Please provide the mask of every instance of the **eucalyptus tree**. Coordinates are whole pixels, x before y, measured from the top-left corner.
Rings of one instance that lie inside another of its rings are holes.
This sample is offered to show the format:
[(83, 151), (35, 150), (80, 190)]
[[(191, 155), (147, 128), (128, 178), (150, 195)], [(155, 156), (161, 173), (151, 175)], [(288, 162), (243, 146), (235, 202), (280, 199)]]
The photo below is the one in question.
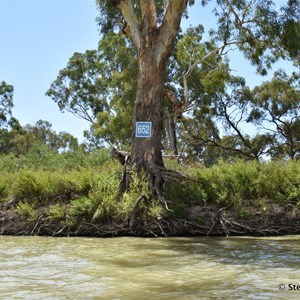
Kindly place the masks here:
[[(220, 63), (221, 59), (232, 46), (237, 47), (257, 68), (260, 73), (265, 74), (272, 63), (281, 58), (291, 58), (295, 65), (299, 64), (298, 41), (290, 41), (291, 36), (299, 37), (299, 0), (290, 0), (279, 10), (272, 1), (258, 0), (249, 0), (235, 1), (231, 0), (201, 1), (204, 6), (209, 2), (214, 2), (214, 13), (218, 21), (218, 27), (211, 31), (209, 43), (200, 43), (201, 26), (186, 35), (184, 41), (180, 43), (180, 21), (187, 13), (188, 4), (193, 5), (195, 1), (179, 0), (160, 1), (156, 0), (97, 0), (97, 5), (100, 12), (98, 22), (102, 38), (121, 32), (125, 35), (121, 52), (114, 52), (113, 47), (99, 47), (100, 52), (92, 52), (93, 60), (98, 62), (98, 77), (90, 75), (95, 79), (91, 82), (97, 91), (86, 88), (89, 69), (80, 74), (80, 84), (76, 85), (68, 70), (62, 76), (65, 82), (59, 81), (47, 92), (60, 106), (62, 110), (70, 110), (85, 117), (93, 123), (92, 132), (112, 142), (121, 133), (130, 142), (128, 137), (131, 131), (132, 141), (131, 161), (134, 167), (148, 172), (152, 190), (157, 192), (162, 182), (163, 161), (162, 156), (162, 136), (165, 118), (166, 100), (169, 111), (182, 113), (187, 110), (195, 111), (190, 116), (205, 115), (211, 132), (216, 138), (218, 133), (212, 124), (211, 112), (219, 107), (211, 107), (205, 114), (205, 101), (212, 103), (216, 96), (214, 82), (223, 86), (226, 79), (226, 63)], [(152, 135), (147, 138), (134, 137), (135, 124), (139, 121), (152, 121)], [(115, 53), (121, 53), (129, 63), (114, 64), (116, 57)], [(83, 97), (79, 92), (76, 102), (72, 102), (76, 90), (85, 91)], [(134, 70), (129, 81), (125, 80), (126, 70)], [(56, 94), (57, 86), (66, 86), (69, 82), (71, 89), (58, 89)], [(171, 74), (173, 65), (180, 74)], [(73, 69), (77, 73), (82, 63)], [(114, 55), (105, 50), (110, 49)], [(177, 54), (174, 49), (177, 43)], [(85, 66), (85, 57), (82, 57), (83, 62)], [(131, 113), (133, 118), (127, 118)], [(96, 98), (90, 100), (91, 95)], [(116, 50), (120, 44), (116, 44)], [(122, 124), (121, 119), (126, 120)]]
[[(139, 169), (146, 169), (152, 176), (154, 180), (160, 181), (160, 176), (156, 166), (163, 166), (161, 151), (161, 136), (163, 124), (163, 94), (166, 77), (166, 65), (176, 41), (181, 19), (187, 9), (188, 1), (178, 0), (168, 1), (142, 0), (138, 1), (130, 0), (119, 0), (113, 1), (97, 0), (101, 13), (99, 20), (100, 27), (103, 32), (119, 28), (132, 40), (138, 54), (138, 66), (137, 91), (136, 95), (133, 122), (142, 121), (151, 121), (153, 125), (152, 135), (149, 139), (133, 138), (132, 153), (132, 162)], [(221, 54), (233, 44), (237, 46), (253, 64), (257, 65), (260, 72), (264, 74), (275, 60), (289, 56), (297, 61), (298, 57), (293, 51), (295, 47), (290, 47), (286, 38), (292, 31), (298, 33), (299, 14), (295, 14), (293, 9), (299, 12), (298, 1), (289, 1), (285, 7), (278, 11), (272, 1), (248, 0), (239, 1), (217, 0), (215, 7), (215, 13), (218, 19), (218, 27), (215, 33), (215, 40), (220, 44), (211, 52)], [(196, 61), (190, 66), (190, 70), (200, 62)], [(201, 1), (205, 4), (211, 1)], [(191, 5), (195, 1), (190, 1)]]
[(97, 52), (96, 50), (87, 50), (84, 54), (80, 53), (74, 53), (70, 59), (66, 68), (62, 69), (56, 79), (51, 85), (50, 89), (45, 94), (49, 96), (57, 103), (61, 111), (67, 111), (92, 123), (96, 120), (97, 115), (100, 111), (104, 111), (107, 105), (106, 98), (108, 93), (105, 85), (102, 81), (99, 75), (102, 71), (103, 67)]
[(91, 148), (96, 148), (101, 147), (103, 140), (111, 144), (118, 145), (124, 148), (130, 143), (131, 131), (131, 116), (133, 112), (134, 97), (136, 89), (136, 76), (137, 71), (136, 62), (136, 56), (134, 51), (124, 36), (118, 33), (110, 32), (104, 36), (100, 41), (97, 50), (88, 50), (84, 53), (74, 53), (70, 59), (66, 67), (60, 71), (57, 77), (46, 94), (52, 98), (58, 105), (61, 111), (68, 111), (80, 118), (84, 119), (91, 124), (90, 130), (85, 132), (85, 136)]
[(287, 76), (285, 72), (281, 70), (276, 72), (271, 81), (264, 82), (263, 84), (254, 88), (252, 102), (252, 110), (248, 120), (258, 124), (261, 129), (269, 133), (277, 141), (273, 148), (273, 157), (288, 157), (292, 159), (300, 158), (300, 91), (299, 74), (294, 73), (292, 76)]
[(79, 147), (77, 138), (73, 137), (70, 133), (62, 132), (56, 133), (52, 128), (52, 124), (47, 121), (39, 120), (34, 124), (28, 124), (22, 127), (17, 119), (11, 117), (7, 128), (1, 129), (0, 134), (0, 153), (11, 154), (18, 156), (28, 154), (33, 149), (40, 149), (41, 152), (46, 149), (55, 153), (64, 152), (75, 152)]
[(12, 116), (13, 100), (13, 94), (14, 90), (13, 86), (8, 84), (4, 81), (3, 81), (1, 82), (0, 83), (0, 152), (7, 152), (10, 147), (10, 143), (9, 132), (8, 128), (9, 124), (15, 120)]
[(11, 117), (11, 111), (13, 107), (13, 94), (14, 90), (13, 86), (8, 84), (4, 81), (3, 80), (0, 84), (0, 127), (1, 127), (7, 123)]
[(152, 132), (150, 137), (146, 138), (140, 138), (133, 135), (132, 144), (131, 159), (133, 166), (139, 170), (145, 170), (148, 172), (153, 191), (158, 189), (162, 181), (160, 167), (164, 167), (162, 156), (162, 137), (164, 113), (163, 99), (164, 97), (164, 85), (166, 78), (167, 63), (173, 49), (179, 29), (181, 18), (186, 10), (187, 4), (187, 0), (177, 0), (165, 2), (150, 0), (132, 1), (126, 0), (124, 1), (97, 1), (102, 14), (101, 20), (99, 20), (103, 30), (107, 30), (108, 26), (114, 26), (114, 20), (119, 27), (118, 20), (122, 20), (122, 29), (125, 34), (129, 36), (134, 45), (137, 52), (138, 73), (137, 82), (137, 90), (135, 99), (133, 121), (133, 126), (139, 121), (148, 121), (152, 123)]

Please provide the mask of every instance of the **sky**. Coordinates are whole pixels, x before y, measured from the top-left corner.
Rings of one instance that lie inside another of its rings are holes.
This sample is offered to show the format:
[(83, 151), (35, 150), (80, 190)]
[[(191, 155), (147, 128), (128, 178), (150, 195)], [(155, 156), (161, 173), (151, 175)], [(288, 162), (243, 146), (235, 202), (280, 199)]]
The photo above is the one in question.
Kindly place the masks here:
[[(1, 35), (0, 58), (0, 80), (14, 86), (14, 101), (13, 116), (19, 120), (22, 126), (29, 124), (33, 124), (40, 119), (49, 121), (56, 132), (64, 131), (70, 133), (79, 139), (79, 143), (83, 141), (83, 131), (89, 129), (90, 124), (86, 121), (80, 119), (70, 113), (62, 113), (52, 99), (44, 94), (56, 78), (60, 70), (66, 66), (70, 57), (76, 52), (84, 52), (88, 49), (96, 49), (99, 41), (99, 34), (96, 22), (96, 18), (98, 14), (94, 0), (0, 0), (0, 21)], [(231, 56), (231, 67), (236, 74), (245, 77), (248, 85), (252, 87), (267, 79), (257, 75), (254, 68), (239, 54), (234, 52)], [(190, 18), (182, 21), (182, 28), (187, 27), (191, 24), (203, 23), (206, 29), (214, 25), (214, 18), (210, 8), (203, 9), (198, 3), (189, 12)], [(274, 68), (285, 67), (285, 63), (280, 63)], [(282, 0), (276, 2), (283, 2)]]
[(76, 52), (84, 52), (88, 49), (96, 49), (99, 41), (99, 35), (96, 22), (97, 12), (94, 0), (0, 0), (0, 21), (1, 35), (0, 58), (0, 80), (14, 86), (14, 101), (13, 116), (17, 118), (23, 126), (27, 124), (33, 124), (40, 119), (49, 121), (56, 132), (65, 131), (70, 133), (82, 140), (82, 131), (89, 128), (88, 122), (80, 119), (69, 113), (62, 114), (58, 107), (50, 97), (45, 96), (45, 92), (49, 89), (51, 84), (56, 78), (60, 70), (66, 66), (70, 57)]

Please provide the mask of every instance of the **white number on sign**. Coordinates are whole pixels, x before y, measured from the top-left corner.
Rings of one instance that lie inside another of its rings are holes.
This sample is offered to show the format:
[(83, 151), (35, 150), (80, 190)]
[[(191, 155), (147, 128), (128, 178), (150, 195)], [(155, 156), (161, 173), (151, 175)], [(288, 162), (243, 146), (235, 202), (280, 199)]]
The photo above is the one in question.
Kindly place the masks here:
[(138, 133), (141, 134), (149, 134), (150, 132), (150, 126), (148, 125), (142, 125), (138, 126)]
[(140, 121), (136, 123), (136, 137), (142, 138), (146, 138), (151, 137), (152, 126), (152, 122)]

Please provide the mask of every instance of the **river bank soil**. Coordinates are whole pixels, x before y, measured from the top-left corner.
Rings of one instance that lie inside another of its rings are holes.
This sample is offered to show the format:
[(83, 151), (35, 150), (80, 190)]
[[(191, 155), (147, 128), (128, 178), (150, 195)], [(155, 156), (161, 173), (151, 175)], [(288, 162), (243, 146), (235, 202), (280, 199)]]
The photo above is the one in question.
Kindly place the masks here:
[(130, 220), (118, 221), (108, 220), (105, 222), (96, 222), (85, 219), (87, 218), (78, 219), (76, 224), (69, 224), (56, 220), (49, 220), (47, 213), (48, 208), (44, 206), (39, 207), (37, 216), (34, 220), (30, 220), (23, 215), (18, 214), (14, 209), (15, 203), (9, 203), (1, 204), (0, 209), (0, 235), (32, 235), (55, 236), (77, 236), (100, 237), (128, 236), (153, 237), (180, 236), (232, 236), (241, 235), (266, 236), (292, 234), (300, 234), (300, 212), (296, 205), (288, 204), (281, 204), (270, 201), (265, 203), (264, 209), (258, 209), (252, 206), (250, 202), (245, 204), (242, 211), (237, 212), (234, 208), (229, 206), (225, 207), (214, 205), (192, 206), (184, 208), (185, 212), (185, 218), (168, 218), (164, 217), (156, 218), (149, 218), (141, 211), (130, 226)]

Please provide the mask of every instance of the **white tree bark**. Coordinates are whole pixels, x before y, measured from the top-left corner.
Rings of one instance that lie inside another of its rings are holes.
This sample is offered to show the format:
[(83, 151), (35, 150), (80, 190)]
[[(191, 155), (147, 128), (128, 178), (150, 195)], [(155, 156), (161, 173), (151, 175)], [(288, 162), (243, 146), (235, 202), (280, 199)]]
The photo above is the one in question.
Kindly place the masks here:
[(174, 42), (179, 29), (181, 19), (183, 14), (186, 9), (187, 5), (187, 0), (169, 0), (167, 4), (165, 14), (162, 21), (162, 25), (160, 27), (160, 32), (157, 45), (158, 45), (157, 54), (157, 63), (160, 64), (161, 62), (174, 45)]
[(157, 29), (159, 30), (156, 46), (156, 55), (157, 59), (156, 63), (160, 64), (168, 54), (171, 48), (173, 47), (176, 36), (178, 32), (182, 15), (187, 6), (187, 0), (169, 0), (166, 6), (165, 12), (161, 26), (157, 28), (157, 20), (156, 9), (154, 0), (140, 0), (140, 3), (142, 15), (142, 19), (138, 21), (137, 15), (135, 11), (131, 0), (121, 0), (118, 5), (118, 7), (122, 13), (126, 23), (126, 31), (131, 38), (137, 49), (139, 51), (141, 46), (142, 36), (148, 33), (150, 29)]
[(141, 37), (141, 33), (139, 27), (139, 23), (131, 0), (123, 0), (119, 3), (118, 7), (121, 11), (125, 20), (126, 24), (126, 29), (137, 49), (141, 48), (140, 47)]

